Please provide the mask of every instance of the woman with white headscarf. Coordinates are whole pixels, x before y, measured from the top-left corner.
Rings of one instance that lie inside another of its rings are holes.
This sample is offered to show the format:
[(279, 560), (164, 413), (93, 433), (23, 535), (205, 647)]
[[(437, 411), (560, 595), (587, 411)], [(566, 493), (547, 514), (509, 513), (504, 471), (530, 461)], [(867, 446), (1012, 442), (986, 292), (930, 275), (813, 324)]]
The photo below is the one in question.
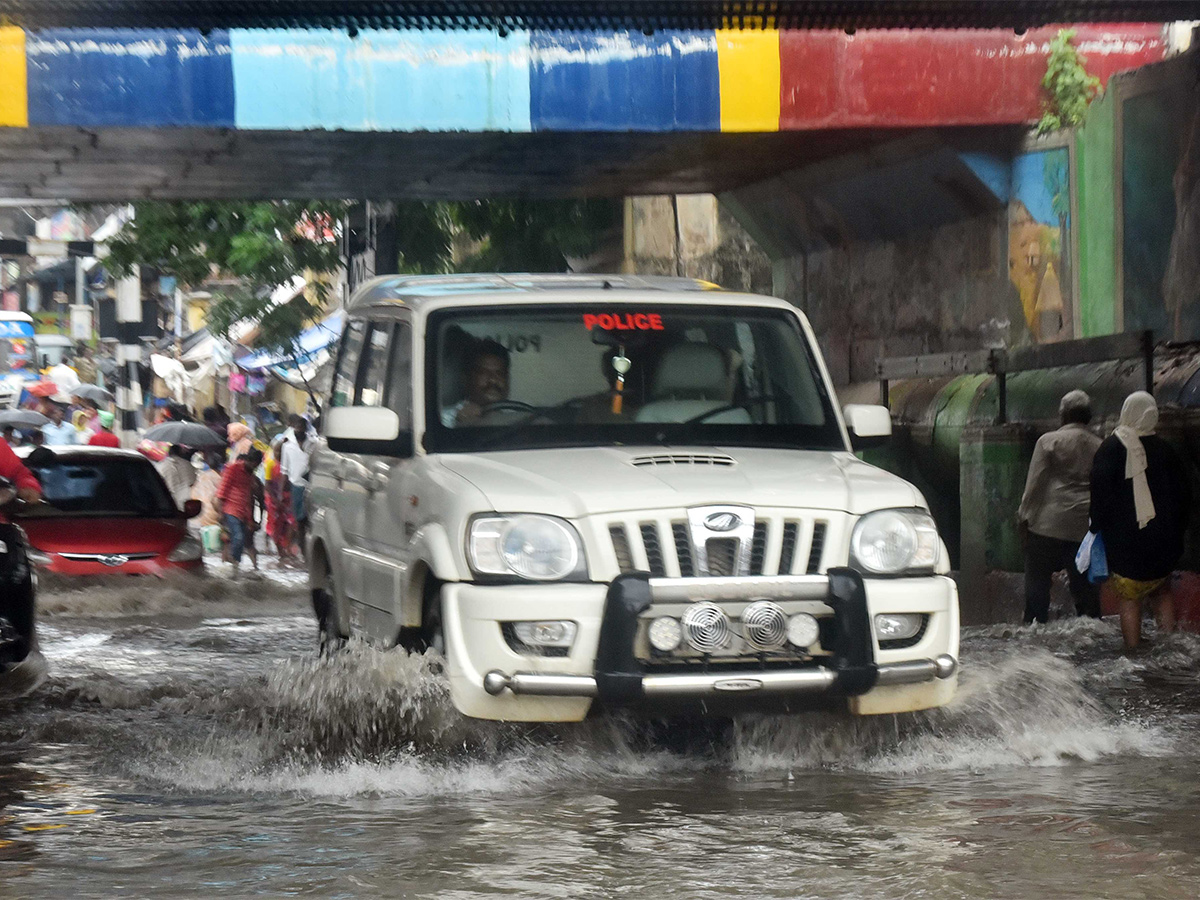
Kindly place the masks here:
[(1106, 584), (1119, 600), (1123, 638), (1127, 648), (1137, 647), (1141, 639), (1142, 601), (1151, 600), (1160, 629), (1167, 632), (1174, 630), (1175, 614), (1169, 579), (1181, 556), (1190, 507), (1190, 485), (1180, 459), (1170, 446), (1155, 434), (1159, 413), (1153, 396), (1141, 390), (1130, 395), (1123, 405), (1118, 428), (1098, 448), (1091, 473), (1091, 518), (1093, 530), (1103, 537), (1110, 575)]

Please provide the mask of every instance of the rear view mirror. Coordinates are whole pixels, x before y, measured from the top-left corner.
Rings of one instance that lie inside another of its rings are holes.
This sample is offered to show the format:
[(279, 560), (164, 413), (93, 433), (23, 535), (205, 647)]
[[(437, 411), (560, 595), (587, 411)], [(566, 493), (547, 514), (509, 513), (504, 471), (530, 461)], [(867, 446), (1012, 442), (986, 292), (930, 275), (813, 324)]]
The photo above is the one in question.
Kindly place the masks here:
[(329, 408), (324, 424), (325, 435), (329, 448), (337, 452), (400, 457), (412, 456), (412, 434), (401, 430), (400, 418), (393, 410), (383, 407), (350, 406)]
[(892, 432), (890, 412), (885, 406), (858, 404), (847, 404), (842, 410), (851, 439), (852, 446), (857, 450), (878, 446), (885, 444)]
[(200, 500), (196, 499), (189, 499), (184, 502), (182, 509), (184, 517), (190, 519), (200, 515), (202, 508), (202, 504)]

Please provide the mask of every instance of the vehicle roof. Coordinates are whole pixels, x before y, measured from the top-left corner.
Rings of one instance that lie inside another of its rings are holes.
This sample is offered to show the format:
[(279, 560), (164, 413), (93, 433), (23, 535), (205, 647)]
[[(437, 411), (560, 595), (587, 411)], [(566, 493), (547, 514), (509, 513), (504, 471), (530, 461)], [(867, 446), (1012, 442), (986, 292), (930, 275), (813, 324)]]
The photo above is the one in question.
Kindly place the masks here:
[(39, 333), (35, 335), (38, 344), (44, 346), (71, 346), (75, 343), (70, 337), (65, 335), (48, 333), (44, 334)]
[(386, 306), (406, 306), (418, 313), (448, 306), (497, 305), (503, 303), (645, 302), (650, 303), (691, 303), (711, 301), (714, 297), (698, 296), (718, 294), (721, 301), (744, 305), (776, 305), (792, 308), (788, 303), (769, 297), (725, 291), (716, 284), (696, 279), (662, 276), (583, 274), (528, 274), (526, 273), (423, 276), (390, 275), (373, 278), (357, 289), (346, 305), (350, 313)]
[[(87, 445), (43, 445), (45, 449), (51, 451), (57, 456), (65, 457), (77, 461), (83, 459), (136, 459), (151, 462), (144, 455), (134, 450)], [(24, 446), (13, 449), (17, 456), (23, 459), (28, 457), (36, 448), (31, 446)]]

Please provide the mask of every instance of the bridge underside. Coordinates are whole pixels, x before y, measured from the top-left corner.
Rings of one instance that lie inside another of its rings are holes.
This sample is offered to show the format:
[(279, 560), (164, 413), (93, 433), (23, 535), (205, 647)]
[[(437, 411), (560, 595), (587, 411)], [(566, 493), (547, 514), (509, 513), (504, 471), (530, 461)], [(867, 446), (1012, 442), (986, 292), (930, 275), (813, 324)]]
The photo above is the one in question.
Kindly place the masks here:
[[(777, 174), (850, 153), (864, 154), (912, 133), (903, 129), (853, 129), (811, 132), (743, 133), (463, 133), (441, 132), (381, 133), (262, 131), (215, 129), (30, 127), (25, 129), (0, 129), (0, 196), (37, 199), (97, 200), (227, 198), (345, 198), (454, 199), (481, 197), (563, 197), (674, 193), (723, 193)], [(985, 143), (993, 150), (1019, 138), (1020, 128), (959, 128), (932, 133), (962, 150)]]

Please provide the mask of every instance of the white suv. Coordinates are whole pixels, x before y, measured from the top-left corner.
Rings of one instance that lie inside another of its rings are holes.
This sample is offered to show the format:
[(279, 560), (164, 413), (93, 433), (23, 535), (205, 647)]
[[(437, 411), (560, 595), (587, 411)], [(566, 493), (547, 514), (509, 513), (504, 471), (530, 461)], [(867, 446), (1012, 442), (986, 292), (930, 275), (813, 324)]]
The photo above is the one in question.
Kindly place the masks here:
[(637, 276), (492, 276), (376, 277), (352, 296), (311, 474), (309, 556), (314, 605), (324, 642), (357, 633), (385, 644), (444, 652), (454, 704), (468, 717), (520, 721), (579, 721), (596, 708), (629, 707), (649, 715), (836, 706), (856, 714), (909, 711), (946, 704), (955, 692), (959, 636), (958, 602), (946, 551), (920, 493), (906, 481), (856, 459), (850, 445), (888, 436), (891, 422), (883, 407), (848, 406), (842, 415), (807, 321), (793, 306), (776, 299), (722, 291), (702, 282)]

